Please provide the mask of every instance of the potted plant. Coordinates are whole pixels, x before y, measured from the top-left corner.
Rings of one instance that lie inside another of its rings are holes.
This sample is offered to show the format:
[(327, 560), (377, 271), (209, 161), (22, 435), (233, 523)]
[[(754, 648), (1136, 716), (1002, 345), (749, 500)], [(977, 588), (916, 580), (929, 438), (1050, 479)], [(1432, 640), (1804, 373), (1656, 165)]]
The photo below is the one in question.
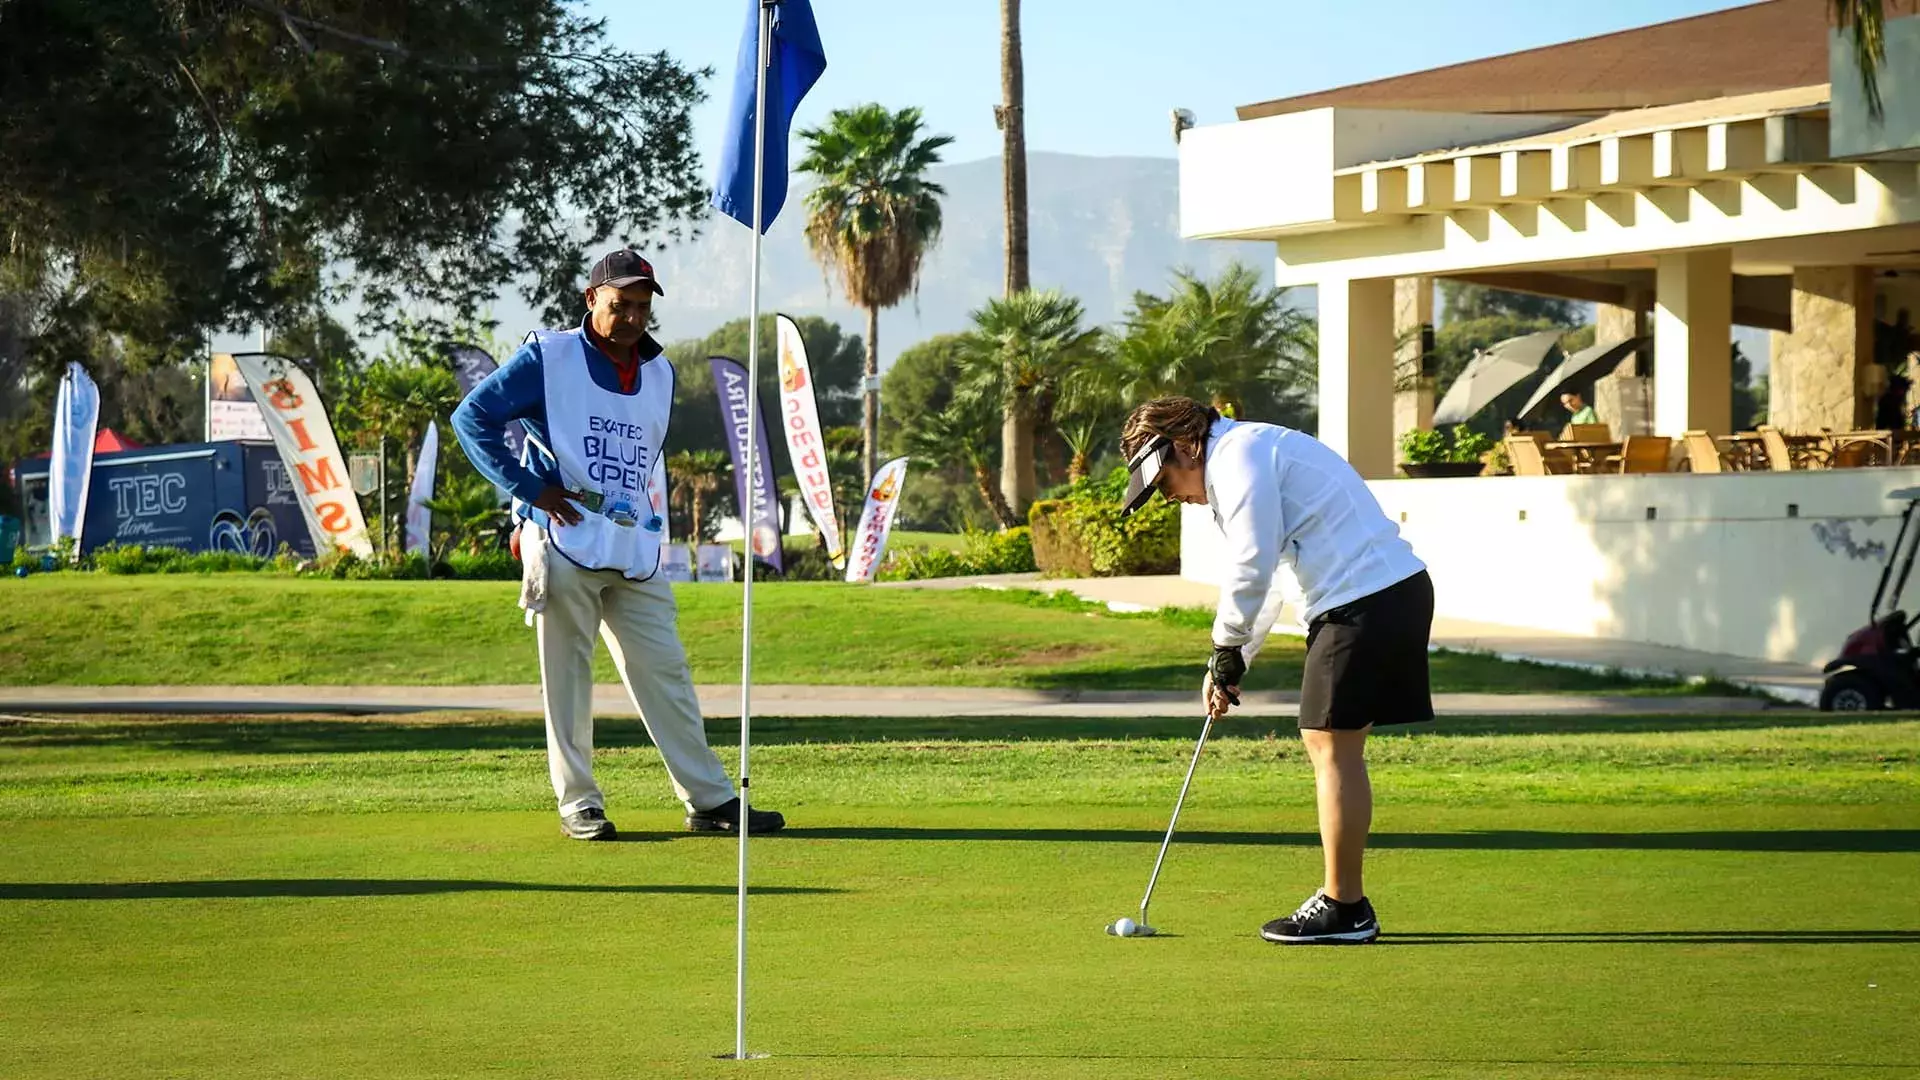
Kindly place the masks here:
[(1440, 431), (1415, 429), (1404, 433), (1399, 443), (1403, 461), (1401, 468), (1405, 475), (1411, 478), (1467, 477), (1480, 475), (1485, 467), (1481, 457), (1494, 447), (1493, 440), (1462, 425), (1455, 426), (1451, 436)]

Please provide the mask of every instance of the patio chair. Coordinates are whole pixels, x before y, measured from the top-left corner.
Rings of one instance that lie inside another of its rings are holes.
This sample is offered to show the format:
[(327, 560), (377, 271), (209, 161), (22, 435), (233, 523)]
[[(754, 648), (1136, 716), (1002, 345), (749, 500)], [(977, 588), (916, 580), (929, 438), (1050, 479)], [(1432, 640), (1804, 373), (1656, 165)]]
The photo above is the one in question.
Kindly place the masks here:
[(1664, 473), (1669, 471), (1669, 460), (1672, 449), (1672, 439), (1665, 436), (1629, 436), (1623, 445), (1620, 457), (1620, 472), (1624, 474)]
[(1539, 442), (1527, 436), (1509, 436), (1503, 441), (1516, 476), (1545, 476), (1553, 473)]
[(1782, 433), (1770, 426), (1763, 425), (1757, 429), (1762, 438), (1770, 471), (1792, 471), (1794, 467), (1792, 453)]
[(1599, 424), (1575, 424), (1568, 427), (1566, 441), (1589, 443), (1609, 443), (1615, 440), (1608, 424)]
[(1720, 473), (1727, 470), (1719, 448), (1710, 433), (1703, 431), (1687, 431), (1683, 436), (1688, 462), (1693, 473)]

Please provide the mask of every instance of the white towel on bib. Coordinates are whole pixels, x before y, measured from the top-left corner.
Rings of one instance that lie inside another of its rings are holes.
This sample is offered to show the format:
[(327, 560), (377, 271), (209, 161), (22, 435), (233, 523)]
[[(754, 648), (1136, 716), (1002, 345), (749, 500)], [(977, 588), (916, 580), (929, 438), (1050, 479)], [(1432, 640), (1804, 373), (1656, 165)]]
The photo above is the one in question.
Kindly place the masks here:
[(546, 539), (543, 531), (530, 520), (521, 523), (520, 550), (523, 566), (522, 588), (518, 603), (525, 612), (525, 624), (530, 627), (534, 625), (536, 616), (544, 611), (547, 599), (547, 568)]

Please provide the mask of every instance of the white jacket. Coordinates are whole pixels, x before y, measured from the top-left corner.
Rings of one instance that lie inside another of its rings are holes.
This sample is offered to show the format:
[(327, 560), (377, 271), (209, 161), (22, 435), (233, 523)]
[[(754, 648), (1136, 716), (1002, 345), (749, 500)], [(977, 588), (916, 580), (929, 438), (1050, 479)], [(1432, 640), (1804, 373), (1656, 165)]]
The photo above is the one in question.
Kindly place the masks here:
[(1302, 590), (1308, 622), (1327, 611), (1395, 585), (1426, 569), (1351, 465), (1313, 437), (1281, 426), (1221, 419), (1211, 426), (1205, 457), (1205, 481), (1209, 505), (1225, 538), (1226, 565), (1212, 638), (1217, 645), (1244, 646), (1254, 641), (1256, 623), (1273, 587), (1276, 570), (1283, 562), (1291, 568)]

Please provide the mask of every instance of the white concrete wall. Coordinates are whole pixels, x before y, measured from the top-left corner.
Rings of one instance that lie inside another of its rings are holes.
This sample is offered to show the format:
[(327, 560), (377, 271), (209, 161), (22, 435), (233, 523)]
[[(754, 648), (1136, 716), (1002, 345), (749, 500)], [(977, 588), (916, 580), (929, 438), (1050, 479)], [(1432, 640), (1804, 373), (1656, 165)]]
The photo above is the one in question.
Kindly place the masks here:
[[(1903, 506), (1884, 497), (1895, 489), (1920, 486), (1920, 468), (1836, 470), (1832, 472), (1374, 481), (1369, 485), (1432, 571), (1441, 616), (1674, 646), (1768, 660), (1820, 663), (1833, 658), (1846, 635), (1863, 624)], [(1195, 581), (1218, 581), (1220, 536), (1206, 507), (1187, 507), (1183, 519), (1182, 573)]]
[(1232, 236), (1252, 229), (1289, 227), (1331, 221), (1334, 215), (1333, 109), (1322, 109), (1243, 122), (1192, 128), (1183, 133), (1179, 145), (1179, 198), (1181, 234), (1186, 237)]
[(1335, 171), (1373, 161), (1395, 159), (1434, 150), (1510, 139), (1570, 125), (1579, 118), (1529, 115), (1464, 114), (1322, 108), (1241, 122), (1195, 127), (1184, 132), (1179, 143), (1181, 234), (1189, 238), (1263, 234), (1331, 223), (1335, 218)]
[[(1829, 56), (1832, 98), (1830, 148), (1834, 157), (1879, 156), (1920, 157), (1920, 16), (1889, 17), (1885, 24), (1885, 61), (1877, 76), (1884, 112), (1881, 120), (1874, 120), (1868, 110), (1850, 32), (1829, 31)], [(1899, 14), (1906, 5), (1889, 6), (1888, 16)]]

